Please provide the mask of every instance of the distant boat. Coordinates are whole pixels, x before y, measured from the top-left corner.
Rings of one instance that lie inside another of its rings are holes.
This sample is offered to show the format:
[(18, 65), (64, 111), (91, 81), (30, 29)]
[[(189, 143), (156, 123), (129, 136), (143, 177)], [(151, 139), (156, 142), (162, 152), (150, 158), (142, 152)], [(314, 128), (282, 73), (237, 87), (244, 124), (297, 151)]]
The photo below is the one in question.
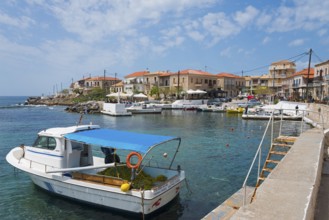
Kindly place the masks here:
[(198, 107), (197, 110), (197, 111), (206, 112), (224, 112), (226, 111), (226, 107), (217, 105), (202, 105)]
[[(22, 145), (14, 148), (7, 154), (6, 159), (12, 166), (29, 174), (32, 180), (36, 185), (49, 192), (65, 197), (91, 204), (137, 214), (141, 213), (145, 215), (155, 212), (170, 202), (179, 194), (182, 183), (185, 179), (185, 173), (179, 166), (175, 169), (172, 165), (179, 149), (181, 138), (175, 137), (143, 134), (107, 129), (102, 129), (96, 125), (81, 125), (77, 126), (52, 128), (39, 132), (36, 140), (32, 146), (26, 146)], [(98, 154), (100, 149), (105, 154), (105, 158), (93, 155), (93, 151), (98, 149)], [(125, 177), (119, 172), (126, 169), (130, 177)], [(120, 157), (125, 157), (124, 161), (120, 163)], [(106, 174), (112, 168), (112, 173)]]
[(143, 102), (136, 102), (138, 103), (133, 103), (131, 107), (126, 108), (127, 112), (129, 112), (133, 114), (161, 114), (162, 112), (162, 108), (157, 106), (153, 106), (149, 104), (147, 104)]
[(226, 109), (226, 112), (231, 114), (234, 113), (232, 114), (237, 114), (238, 113), (239, 114), (244, 112), (245, 110), (245, 109), (241, 107), (236, 107), (238, 108), (230, 108)]
[(200, 106), (205, 104), (209, 101), (206, 99), (182, 99), (174, 101), (171, 105), (172, 109), (183, 109), (190, 108), (190, 109), (194, 108), (194, 110)]

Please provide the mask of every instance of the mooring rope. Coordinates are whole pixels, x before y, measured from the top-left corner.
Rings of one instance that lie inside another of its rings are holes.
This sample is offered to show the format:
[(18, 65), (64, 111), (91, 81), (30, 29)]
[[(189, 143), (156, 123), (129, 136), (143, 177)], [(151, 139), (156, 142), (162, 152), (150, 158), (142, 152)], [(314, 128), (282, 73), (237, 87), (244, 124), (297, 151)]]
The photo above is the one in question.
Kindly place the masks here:
[(145, 219), (144, 208), (144, 189), (142, 188), (140, 188), (141, 195), (141, 199), (142, 211), (142, 216), (143, 220)]

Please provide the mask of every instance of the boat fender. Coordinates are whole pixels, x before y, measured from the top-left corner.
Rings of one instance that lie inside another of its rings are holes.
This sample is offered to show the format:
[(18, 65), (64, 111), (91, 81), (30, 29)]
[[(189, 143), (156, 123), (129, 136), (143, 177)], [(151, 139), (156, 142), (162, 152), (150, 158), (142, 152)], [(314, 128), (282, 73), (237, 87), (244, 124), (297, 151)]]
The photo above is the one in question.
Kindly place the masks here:
[[(128, 168), (136, 169), (140, 166), (142, 159), (142, 155), (140, 153), (136, 152), (131, 152), (131, 153), (127, 155), (126, 162)], [(136, 164), (132, 165), (131, 163), (131, 159), (133, 156), (137, 156), (138, 160), (138, 162)]]
[(123, 183), (120, 188), (121, 188), (121, 191), (126, 192), (130, 190), (130, 184), (128, 183)]

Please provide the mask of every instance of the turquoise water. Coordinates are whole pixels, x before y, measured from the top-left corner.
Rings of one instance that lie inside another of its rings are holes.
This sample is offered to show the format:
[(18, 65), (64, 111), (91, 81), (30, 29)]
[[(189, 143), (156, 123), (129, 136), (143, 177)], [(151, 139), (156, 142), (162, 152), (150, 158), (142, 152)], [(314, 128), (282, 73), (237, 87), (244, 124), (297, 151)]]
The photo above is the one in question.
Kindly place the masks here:
[[(187, 186), (183, 188), (179, 198), (168, 209), (153, 217), (153, 219), (200, 219), (208, 213), (241, 187), (248, 169), (265, 129), (266, 121), (243, 120), (237, 115), (230, 116), (225, 113), (215, 113), (174, 110), (167, 110), (159, 115), (138, 115), (130, 117), (112, 117), (104, 115), (87, 115), (82, 122), (97, 124), (103, 127), (123, 130), (162, 135), (178, 136), (182, 138), (182, 142), (179, 154), (177, 156), (177, 162), (185, 170), (190, 189), (193, 193), (188, 193)], [(17, 103), (23, 103), (27, 97), (0, 97), (0, 215), (0, 219), (119, 219), (135, 219), (116, 212), (99, 209), (50, 195), (35, 187), (27, 175), (23, 173), (14, 173), (14, 169), (6, 162), (5, 157), (12, 147), (22, 144), (28, 145), (32, 144), (38, 132), (46, 128), (60, 126), (71, 126), (78, 122), (80, 115), (63, 111), (65, 107), (56, 106), (52, 107), (42, 106), (18, 106)]]

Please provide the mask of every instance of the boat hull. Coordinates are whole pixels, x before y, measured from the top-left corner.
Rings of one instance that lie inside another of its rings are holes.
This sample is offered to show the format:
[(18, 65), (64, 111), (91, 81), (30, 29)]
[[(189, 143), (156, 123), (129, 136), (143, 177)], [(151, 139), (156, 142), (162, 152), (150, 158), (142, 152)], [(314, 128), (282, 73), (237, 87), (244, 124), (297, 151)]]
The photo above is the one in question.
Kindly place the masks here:
[(51, 193), (64, 197), (98, 206), (137, 214), (142, 213), (146, 215), (150, 214), (160, 209), (170, 202), (179, 194), (182, 182), (185, 178), (185, 172), (181, 171), (158, 188), (143, 191), (138, 189), (133, 189), (126, 192), (121, 191), (120, 186), (114, 185), (110, 185), (82, 180), (75, 179), (70, 175), (53, 174), (44, 172), (47, 168), (39, 164), (32, 163), (24, 158), (22, 150), (18, 147), (11, 150), (11, 152), (7, 155), (6, 160), (16, 168), (26, 172), (31, 178), (34, 184)]

